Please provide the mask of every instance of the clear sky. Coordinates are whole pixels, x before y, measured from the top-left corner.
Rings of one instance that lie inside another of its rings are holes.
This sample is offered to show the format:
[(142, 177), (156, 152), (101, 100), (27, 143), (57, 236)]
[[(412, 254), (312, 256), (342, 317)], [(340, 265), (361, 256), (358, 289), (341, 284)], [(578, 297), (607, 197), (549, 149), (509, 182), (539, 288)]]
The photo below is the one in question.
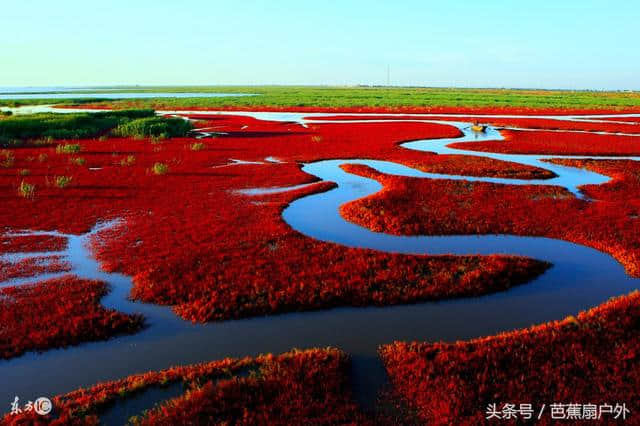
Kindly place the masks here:
[(640, 89), (640, 0), (546, 0), (530, 1), (376, 0), (237, 0), (233, 1), (213, 0), (116, 0), (100, 1), (74, 0), (4, 0), (0, 6), (0, 86), (156, 84), (386, 84), (388, 64), (393, 85), (615, 89)]

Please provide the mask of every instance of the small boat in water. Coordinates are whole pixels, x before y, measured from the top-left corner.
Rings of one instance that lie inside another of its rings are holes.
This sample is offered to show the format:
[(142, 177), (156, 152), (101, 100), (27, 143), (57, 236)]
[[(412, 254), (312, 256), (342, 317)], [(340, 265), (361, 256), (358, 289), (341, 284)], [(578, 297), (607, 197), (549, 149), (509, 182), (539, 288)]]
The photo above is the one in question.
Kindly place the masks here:
[(475, 132), (484, 132), (486, 131), (488, 126), (484, 124), (481, 124), (476, 122), (471, 125), (471, 130)]

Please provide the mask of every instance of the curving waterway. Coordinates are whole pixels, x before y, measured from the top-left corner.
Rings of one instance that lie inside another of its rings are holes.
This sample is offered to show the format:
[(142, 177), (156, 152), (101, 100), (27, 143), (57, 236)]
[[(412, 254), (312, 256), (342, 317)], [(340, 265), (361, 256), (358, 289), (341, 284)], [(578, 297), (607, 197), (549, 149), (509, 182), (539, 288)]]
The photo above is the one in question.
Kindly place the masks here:
[[(343, 219), (338, 212), (342, 204), (374, 194), (382, 188), (378, 181), (348, 173), (339, 167), (343, 164), (364, 164), (386, 174), (434, 179), (451, 179), (512, 184), (559, 185), (580, 197), (579, 185), (606, 183), (610, 178), (593, 172), (543, 162), (547, 158), (568, 158), (562, 156), (516, 155), (467, 151), (449, 148), (449, 143), (502, 138), (497, 129), (478, 136), (469, 130), (470, 123), (456, 115), (402, 114), (402, 121), (436, 122), (457, 127), (463, 132), (463, 137), (446, 139), (426, 139), (402, 144), (404, 148), (438, 153), (474, 155), (529, 165), (553, 171), (558, 177), (542, 180), (505, 179), (425, 173), (393, 162), (370, 160), (335, 159), (304, 164), (303, 170), (321, 180), (335, 182), (336, 188), (294, 200), (283, 212), (283, 219), (296, 231), (315, 239), (346, 246), (412, 254), (502, 254), (527, 256), (552, 263), (553, 267), (532, 282), (498, 293), (480, 297), (386, 307), (342, 308), (211, 323), (203, 325), (183, 321), (167, 307), (129, 301), (128, 297), (132, 283), (129, 276), (103, 272), (89, 249), (89, 240), (100, 239), (102, 230), (118, 227), (126, 233), (126, 222), (99, 223), (90, 233), (79, 235), (23, 230), (8, 235), (51, 235), (66, 238), (67, 246), (63, 252), (6, 254), (3, 260), (15, 261), (30, 256), (59, 256), (71, 265), (71, 273), (80, 277), (108, 282), (113, 290), (101, 301), (105, 306), (127, 313), (139, 312), (146, 316), (148, 326), (140, 333), (74, 347), (27, 354), (16, 359), (0, 361), (0, 405), (6, 410), (16, 394), (23, 400), (63, 393), (77, 388), (135, 373), (227, 357), (251, 356), (268, 352), (280, 353), (295, 348), (331, 346), (341, 348), (352, 356), (354, 389), (358, 399), (370, 406), (386, 376), (376, 353), (378, 345), (398, 340), (452, 341), (493, 334), (565, 317), (637, 288), (638, 280), (627, 275), (622, 266), (609, 255), (588, 247), (550, 238), (503, 235), (401, 236), (374, 232)], [(210, 112), (214, 114), (248, 115), (260, 119), (297, 122), (301, 124), (334, 122), (348, 124), (359, 120), (332, 120), (331, 114), (226, 112)], [(605, 116), (554, 117), (555, 120), (594, 121)], [(2, 287), (33, 282), (36, 277), (0, 283)], [(189, 113), (184, 111), (162, 111), (166, 114)], [(442, 120), (458, 117), (460, 121)]]

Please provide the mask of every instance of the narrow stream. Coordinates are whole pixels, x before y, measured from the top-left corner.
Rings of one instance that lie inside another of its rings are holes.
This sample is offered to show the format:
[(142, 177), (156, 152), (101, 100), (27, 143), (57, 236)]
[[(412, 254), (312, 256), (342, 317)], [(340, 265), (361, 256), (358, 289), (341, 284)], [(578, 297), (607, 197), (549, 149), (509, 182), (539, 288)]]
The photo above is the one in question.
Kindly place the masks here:
[[(335, 346), (352, 355), (354, 389), (359, 400), (366, 406), (372, 406), (378, 389), (385, 380), (385, 374), (376, 352), (378, 345), (398, 340), (453, 341), (498, 333), (564, 317), (599, 304), (611, 297), (627, 293), (638, 286), (638, 280), (628, 276), (620, 264), (609, 255), (588, 247), (556, 239), (507, 235), (401, 236), (373, 232), (343, 219), (338, 213), (341, 204), (376, 193), (382, 187), (377, 181), (345, 172), (339, 166), (346, 163), (367, 165), (383, 173), (434, 179), (455, 179), (513, 184), (561, 185), (580, 197), (579, 185), (606, 183), (610, 178), (588, 171), (541, 162), (546, 157), (558, 158), (563, 156), (524, 156), (453, 150), (445, 145), (454, 142), (501, 138), (497, 130), (478, 138), (468, 129), (469, 123), (427, 119), (419, 115), (415, 120), (444, 123), (462, 129), (462, 138), (425, 140), (402, 144), (405, 148), (440, 153), (474, 155), (526, 164), (554, 171), (559, 177), (545, 180), (524, 180), (430, 174), (391, 162), (370, 160), (326, 160), (303, 165), (304, 171), (323, 180), (336, 182), (336, 188), (295, 200), (283, 212), (283, 219), (296, 231), (315, 239), (347, 246), (400, 253), (455, 254), (503, 254), (527, 256), (553, 263), (553, 267), (532, 282), (506, 291), (481, 297), (386, 307), (340, 308), (194, 325), (179, 318), (167, 307), (128, 301), (131, 277), (102, 271), (87, 246), (89, 238), (99, 238), (102, 230), (127, 224), (115, 222), (98, 224), (89, 234), (77, 235), (33, 231), (16, 231), (16, 235), (55, 235), (67, 238), (68, 244), (66, 251), (54, 253), (71, 264), (74, 276), (107, 281), (113, 289), (102, 301), (105, 306), (127, 313), (141, 312), (147, 319), (148, 327), (138, 334), (41, 353), (29, 353), (15, 359), (0, 362), (0, 405), (6, 402), (5, 411), (16, 394), (23, 400), (64, 393), (76, 388), (140, 372), (229, 357), (251, 356), (266, 352), (280, 353), (295, 348)], [(329, 114), (273, 113), (243, 113), (256, 118), (298, 122), (304, 125), (311, 122), (331, 122)], [(44, 256), (52, 253), (15, 254), (15, 257)], [(13, 280), (10, 285), (20, 285), (36, 279)]]

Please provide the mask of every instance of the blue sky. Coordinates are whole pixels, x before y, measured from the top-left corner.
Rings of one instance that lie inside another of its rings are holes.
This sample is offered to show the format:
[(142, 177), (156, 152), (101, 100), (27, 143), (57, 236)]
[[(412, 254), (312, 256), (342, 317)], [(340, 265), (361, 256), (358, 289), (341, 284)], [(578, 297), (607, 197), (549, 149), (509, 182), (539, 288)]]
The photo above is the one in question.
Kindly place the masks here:
[(640, 89), (639, 23), (640, 1), (555, 0), (521, 1), (392, 1), (328, 0), (214, 1), (114, 0), (98, 2), (82, 0), (4, 1), (0, 9), (0, 86), (55, 85), (165, 84), (386, 84), (388, 63), (391, 70), (391, 83), (397, 85), (619, 89)]

